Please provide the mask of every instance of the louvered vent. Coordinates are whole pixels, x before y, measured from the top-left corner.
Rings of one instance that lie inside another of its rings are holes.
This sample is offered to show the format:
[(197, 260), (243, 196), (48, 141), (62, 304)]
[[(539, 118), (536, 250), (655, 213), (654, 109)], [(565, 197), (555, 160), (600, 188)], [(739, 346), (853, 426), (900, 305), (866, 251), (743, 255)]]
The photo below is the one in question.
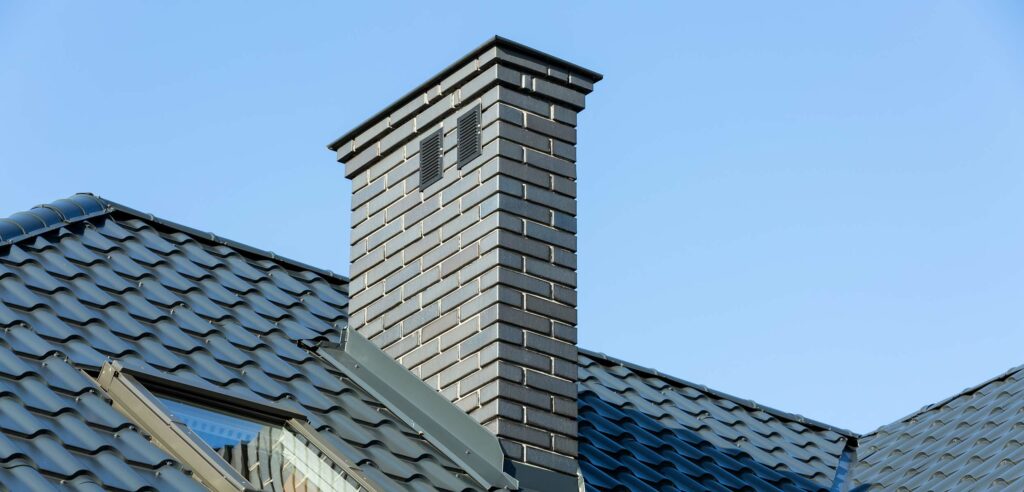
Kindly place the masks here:
[(420, 180), (419, 187), (422, 190), (441, 179), (442, 150), (442, 139), (443, 137), (441, 129), (420, 140), (419, 146), (420, 170)]
[(460, 169), (473, 159), (481, 155), (480, 128), (479, 128), (481, 116), (481, 106), (479, 105), (459, 117), (457, 121), (457, 152), (458, 160), (457, 164)]

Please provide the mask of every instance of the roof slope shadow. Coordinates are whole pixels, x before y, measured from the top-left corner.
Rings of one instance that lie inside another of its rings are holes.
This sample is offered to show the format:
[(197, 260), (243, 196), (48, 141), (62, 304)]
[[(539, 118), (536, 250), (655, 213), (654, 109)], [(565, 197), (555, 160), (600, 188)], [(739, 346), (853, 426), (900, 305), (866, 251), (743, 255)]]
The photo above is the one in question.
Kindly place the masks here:
[(874, 484), (877, 489), (893, 490), (1024, 490), (1024, 366), (1020, 366), (947, 399), (925, 407), (896, 422), (884, 426), (862, 437), (860, 441), (859, 459), (854, 471), (854, 478), (857, 484)]
[(784, 490), (815, 491), (844, 490), (856, 446), (856, 435), (851, 432), (766, 407), (597, 353), (580, 350), (579, 413), (580, 465), (589, 490), (752, 490), (767, 491)]
[(388, 490), (476, 490), (482, 488), (462, 469), (357, 384), (304, 347), (324, 341), (335, 341), (347, 319), (346, 278), (166, 221), (90, 195), (79, 194), (0, 221), (0, 485), (8, 490), (202, 490), (185, 469), (132, 425), (87, 375), (110, 360), (243, 398), (269, 402), (309, 417), (310, 424), (338, 451), (353, 457), (364, 474)]

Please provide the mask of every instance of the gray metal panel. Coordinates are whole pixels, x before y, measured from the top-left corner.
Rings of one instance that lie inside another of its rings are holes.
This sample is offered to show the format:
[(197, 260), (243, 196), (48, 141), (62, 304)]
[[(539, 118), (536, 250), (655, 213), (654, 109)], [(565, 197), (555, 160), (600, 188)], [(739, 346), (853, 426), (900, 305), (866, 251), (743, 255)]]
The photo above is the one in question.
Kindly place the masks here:
[(1024, 365), (943, 401), (930, 406), (862, 437), (853, 477), (857, 484), (873, 484), (872, 490), (1024, 490)]
[(746, 487), (766, 491), (786, 490), (827, 491), (832, 487), (843, 452), (852, 434), (758, 405), (591, 352), (581, 351), (579, 358), (579, 462), (588, 490), (742, 490)]
[(202, 490), (175, 460), (139, 433), (80, 369), (95, 370), (111, 359), (129, 368), (172, 375), (175, 379), (268, 402), (307, 417), (326, 442), (346, 455), (363, 457), (359, 468), (386, 489), (478, 490), (483, 488), (466, 472), (355, 383), (303, 348), (322, 341), (335, 341), (347, 320), (346, 280), (258, 250), (168, 222), (89, 196), (79, 195), (52, 205), (64, 214), (64, 222), (40, 228), (0, 247), (0, 482), (18, 490), (62, 489), (69, 486), (125, 490)]

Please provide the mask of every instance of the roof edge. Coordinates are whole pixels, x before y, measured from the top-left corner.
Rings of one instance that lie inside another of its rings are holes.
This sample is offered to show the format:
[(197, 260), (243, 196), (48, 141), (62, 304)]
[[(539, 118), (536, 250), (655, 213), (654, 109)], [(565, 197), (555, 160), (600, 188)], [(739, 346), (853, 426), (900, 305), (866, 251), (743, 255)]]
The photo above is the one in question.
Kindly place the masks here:
[(369, 117), (353, 128), (327, 145), (328, 150), (335, 151), (347, 141), (351, 140), (372, 126), (378, 121), (388, 116), (412, 98), (424, 94), (430, 88), (434, 86), (472, 60), (483, 54), (492, 47), (502, 47), (511, 48), (530, 56), (551, 62), (561, 66), (597, 82), (603, 79), (603, 75), (542, 51), (497, 35), (495, 35), (465, 55), (455, 61), (381, 110)]
[(940, 409), (949, 403), (958, 398), (972, 394), (991, 384), (1004, 380), (1014, 374), (1024, 371), (1024, 365), (1020, 365), (1007, 370), (978, 384), (966, 388), (955, 394), (931, 404), (925, 406), (898, 419), (880, 426), (870, 432), (866, 433), (861, 437), (867, 437), (875, 434), (885, 427), (901, 423), (931, 411)]
[[(215, 244), (227, 246), (254, 257), (275, 261), (295, 270), (306, 270), (340, 283), (347, 284), (350, 280), (342, 275), (264, 250), (155, 216), (107, 199), (91, 193), (83, 192), (48, 204), (38, 205), (27, 211), (15, 213), (9, 218), (0, 218), (0, 246), (12, 244), (64, 226), (117, 212), (168, 229), (183, 233), (195, 239)], [(15, 231), (19, 229), (20, 233), (16, 235), (4, 235), (4, 231)], [(39, 221), (37, 226), (29, 221)]]
[(619, 365), (648, 376), (661, 378), (679, 385), (692, 387), (713, 396), (731, 401), (743, 407), (753, 410), (763, 411), (777, 418), (794, 422), (810, 427), (834, 432), (848, 438), (858, 439), (862, 436), (850, 430), (834, 426), (796, 414), (759, 404), (752, 400), (743, 398), (663, 373), (657, 370), (616, 358), (600, 352), (579, 348), (578, 352), (591, 358), (598, 359), (614, 365)]

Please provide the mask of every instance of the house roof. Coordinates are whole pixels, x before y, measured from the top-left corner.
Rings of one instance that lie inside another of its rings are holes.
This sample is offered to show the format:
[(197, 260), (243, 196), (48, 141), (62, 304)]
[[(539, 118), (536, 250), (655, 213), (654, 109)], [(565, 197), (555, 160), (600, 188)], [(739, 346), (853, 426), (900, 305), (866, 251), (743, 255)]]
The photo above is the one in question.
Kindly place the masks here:
[[(0, 221), (0, 490), (203, 490), (183, 466), (155, 445), (118, 410), (91, 377), (106, 361), (116, 360), (127, 368), (156, 373), (239, 397), (269, 402), (309, 417), (310, 424), (378, 486), (395, 490), (477, 490), (485, 488), (459, 460), (441, 448), (374, 389), (349, 376), (310, 347), (338, 342), (347, 318), (347, 278), (89, 195), (79, 194)], [(677, 490), (838, 491), (871, 485), (882, 490), (947, 490), (1020, 487), (1024, 482), (1024, 365), (863, 436), (736, 397), (601, 354), (580, 349), (578, 390), (579, 462), (588, 490)]]
[(857, 483), (874, 484), (884, 490), (1019, 490), (1024, 488), (1024, 366), (1020, 366), (940, 402), (931, 405), (862, 437), (854, 476)]
[(363, 388), (304, 347), (338, 338), (347, 318), (346, 278), (162, 220), (90, 195), (76, 195), (0, 221), (0, 397), (0, 484), (12, 490), (202, 490), (175, 460), (151, 442), (118, 411), (87, 374), (113, 359), (129, 368), (158, 373), (237, 396), (269, 402), (305, 416), (337, 451), (352, 458), (363, 473), (386, 490), (461, 490), (482, 488), (470, 475)]
[(855, 434), (798, 416), (769, 408), (597, 353), (580, 350), (579, 410), (580, 464), (589, 487), (594, 490), (738, 490), (749, 488), (764, 491), (789, 490), (809, 491), (828, 490), (846, 479), (846, 465), (856, 444)]

